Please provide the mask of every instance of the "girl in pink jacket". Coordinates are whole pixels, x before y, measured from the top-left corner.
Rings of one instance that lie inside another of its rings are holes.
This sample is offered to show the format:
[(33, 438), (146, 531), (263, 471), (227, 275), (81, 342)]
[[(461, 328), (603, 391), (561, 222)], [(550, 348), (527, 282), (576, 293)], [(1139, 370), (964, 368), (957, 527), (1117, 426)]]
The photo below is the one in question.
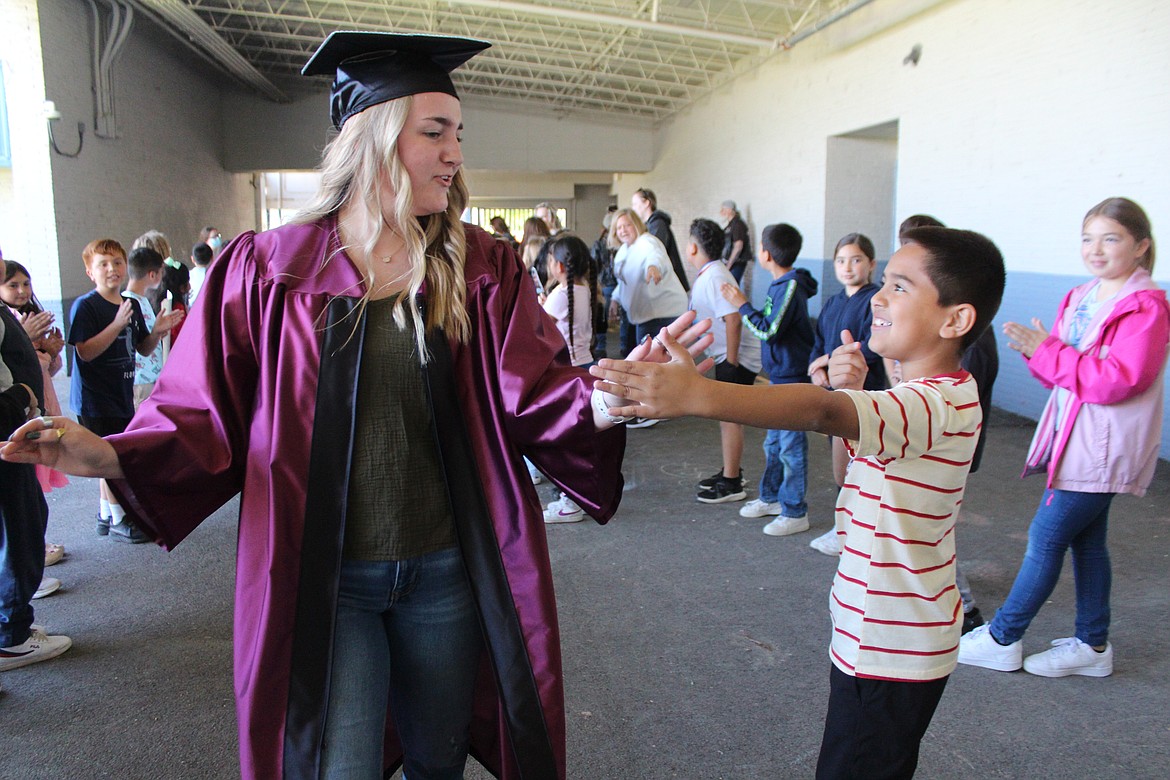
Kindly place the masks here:
[[(1112, 673), (1113, 650), (1109, 640), (1111, 567), (1106, 541), (1109, 504), (1116, 493), (1144, 494), (1153, 476), (1161, 438), (1163, 375), (1170, 335), (1170, 309), (1164, 292), (1151, 279), (1155, 255), (1150, 223), (1141, 207), (1126, 198), (1109, 198), (1091, 209), (1083, 220), (1081, 256), (1093, 279), (1066, 294), (1051, 334), (1034, 318), (1031, 327), (1009, 322), (1003, 327), (1012, 348), (1022, 353), (1032, 374), (1052, 391), (1040, 419), (1028, 456), (1024, 475), (1047, 471), (1047, 487), (1031, 524), (1025, 558), (1006, 601), (990, 623), (967, 634), (960, 641), (959, 662), (1000, 671), (1024, 670), (1045, 677), (1076, 675), (1103, 677)], [(1072, 550), (1076, 588), (1076, 636), (1054, 640), (1050, 650), (1022, 658), (1022, 636), (1057, 583), (1066, 551)]]

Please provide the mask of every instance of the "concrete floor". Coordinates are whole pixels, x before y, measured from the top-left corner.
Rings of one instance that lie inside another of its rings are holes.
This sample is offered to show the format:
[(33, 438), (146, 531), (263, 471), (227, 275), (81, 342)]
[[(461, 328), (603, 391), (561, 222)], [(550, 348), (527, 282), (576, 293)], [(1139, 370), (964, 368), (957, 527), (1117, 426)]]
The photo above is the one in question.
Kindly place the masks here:
[[(808, 541), (828, 527), (834, 495), (824, 439), (811, 438), (810, 532), (782, 539), (764, 536), (761, 521), (740, 519), (737, 504), (710, 506), (693, 501), (693, 484), (718, 466), (717, 423), (687, 419), (631, 432), (625, 471), (629, 486), (619, 515), (605, 528), (591, 522), (549, 527), (563, 634), (570, 778), (805, 779), (813, 775), (827, 697), (829, 623), (826, 604), (835, 561), (809, 548)], [(65, 583), (60, 592), (37, 603), (37, 621), (74, 639), (73, 649), (57, 660), (2, 674), (0, 703), (0, 780), (75, 778), (229, 778), (238, 776), (234, 711), (230, 677), (230, 610), (233, 582), (234, 502), (210, 519), (172, 554), (155, 547), (118, 545), (93, 534), (96, 484), (80, 479), (51, 495), (50, 540), (66, 544), (69, 558), (49, 571)], [(1057, 680), (958, 667), (925, 740), (918, 778), (1164, 778), (1170, 776), (1170, 595), (1166, 583), (1170, 535), (1170, 474), (1163, 465), (1146, 498), (1118, 497), (1112, 515), (1114, 676)], [(985, 612), (992, 613), (1010, 586), (1024, 549), (1028, 521), (1043, 486), (1039, 479), (1017, 479), (1032, 424), (997, 413), (982, 471), (971, 479), (959, 532), (960, 555)], [(1069, 570), (1026, 638), (1026, 653), (1042, 650), (1049, 640), (1073, 633), (1072, 574)], [(748, 430), (745, 470), (752, 480), (760, 476), (762, 432)], [(468, 778), (488, 777), (481, 767), (471, 766)]]

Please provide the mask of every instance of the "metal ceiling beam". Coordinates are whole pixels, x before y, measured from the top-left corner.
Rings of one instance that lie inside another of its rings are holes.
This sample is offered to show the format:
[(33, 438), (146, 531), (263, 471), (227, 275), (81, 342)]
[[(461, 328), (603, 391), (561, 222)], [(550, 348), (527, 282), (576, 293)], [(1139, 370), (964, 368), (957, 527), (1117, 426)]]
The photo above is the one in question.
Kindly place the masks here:
[(244, 83), (277, 102), (288, 102), (290, 98), (278, 88), (254, 67), (186, 4), (180, 0), (131, 0), (135, 5), (153, 18), (181, 32), (177, 37), (193, 50)]
[[(321, 32), (281, 32), (234, 26), (226, 20), (218, 25), (218, 29), (240, 35), (257, 35), (307, 41), (313, 47), (333, 28), (341, 29), (345, 25), (353, 25), (351, 21), (322, 13), (319, 17), (306, 16), (283, 11), (264, 11), (248, 8), (203, 4), (198, 7), (205, 12), (221, 14), (238, 21), (251, 20), (266, 20), (284, 23), (295, 22), (321, 25)], [(584, 30), (578, 27), (559, 27), (551, 28), (534, 20), (501, 18), (475, 18), (476, 22), (498, 24), (510, 34), (521, 28), (543, 31), (553, 30), (559, 34), (566, 34), (578, 37), (582, 45), (591, 52), (613, 37), (601, 31)], [(688, 44), (665, 41), (655, 41), (654, 46), (682, 52), (692, 50)], [(501, 35), (497, 42), (513, 46), (522, 44), (511, 36)], [(738, 45), (759, 49), (764, 39), (750, 38), (751, 44), (740, 41)], [(767, 39), (766, 44), (769, 49), (778, 44), (779, 39)], [(628, 44), (644, 48), (637, 39), (627, 39)], [(467, 18), (453, 12), (452, 18), (467, 23)], [(404, 13), (418, 9), (404, 9)], [(412, 25), (424, 29), (426, 25)], [(625, 21), (627, 17), (615, 17)], [(721, 52), (725, 58), (729, 55), (725, 52)]]
[(569, 19), (594, 24), (636, 28), (661, 34), (718, 41), (732, 44), (772, 49), (778, 47), (779, 41), (775, 38), (765, 38), (721, 31), (653, 21), (653, 20), (605, 14), (506, 0), (447, 0), (452, 6), (467, 6), (499, 10), (505, 10), (527, 15), (546, 16), (559, 19)]

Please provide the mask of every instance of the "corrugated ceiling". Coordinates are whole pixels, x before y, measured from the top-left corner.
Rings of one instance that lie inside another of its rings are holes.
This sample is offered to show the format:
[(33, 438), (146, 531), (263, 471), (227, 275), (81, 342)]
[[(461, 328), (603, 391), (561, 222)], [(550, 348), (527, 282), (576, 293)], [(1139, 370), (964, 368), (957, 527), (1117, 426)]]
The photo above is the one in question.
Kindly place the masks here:
[(340, 29), (385, 30), (466, 36), (490, 40), (496, 45), (455, 73), (461, 94), (508, 108), (598, 116), (598, 112), (645, 122), (660, 122), (782, 49), (870, 2), (866, 0), (552, 0), (525, 0), (383, 0), (129, 0), (130, 5), (145, 13), (185, 43), (256, 91), (278, 101), (297, 89), (300, 68), (328, 32)]

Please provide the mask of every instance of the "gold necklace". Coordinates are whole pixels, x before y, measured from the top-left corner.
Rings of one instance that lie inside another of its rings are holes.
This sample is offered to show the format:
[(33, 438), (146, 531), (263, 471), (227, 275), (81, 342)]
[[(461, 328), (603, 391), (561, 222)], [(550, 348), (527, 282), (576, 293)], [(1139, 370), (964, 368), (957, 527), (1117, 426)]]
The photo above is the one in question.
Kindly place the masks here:
[(404, 237), (393, 227), (389, 223), (383, 215), (383, 222), (385, 226), (391, 233), (393, 235), (402, 240), (402, 245), (393, 251), (383, 257), (379, 258), (382, 262), (387, 264), (391, 263), (395, 255), (402, 250), (406, 248), (406, 242)]

